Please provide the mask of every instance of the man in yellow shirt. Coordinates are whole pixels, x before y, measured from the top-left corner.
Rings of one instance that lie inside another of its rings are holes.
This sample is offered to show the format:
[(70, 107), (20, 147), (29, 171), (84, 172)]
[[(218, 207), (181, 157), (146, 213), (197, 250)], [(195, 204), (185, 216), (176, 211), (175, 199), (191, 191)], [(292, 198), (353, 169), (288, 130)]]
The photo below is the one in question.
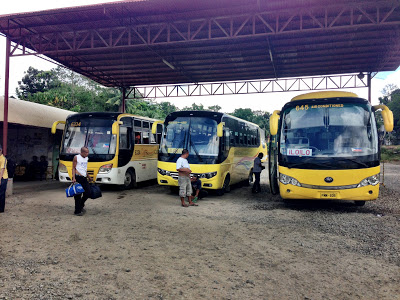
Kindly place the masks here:
[(3, 154), (3, 150), (1, 144), (0, 146), (0, 179), (1, 177), (0, 186), (0, 213), (3, 213), (5, 208), (5, 195), (7, 186), (8, 178), (7, 165), (7, 161), (4, 155)]

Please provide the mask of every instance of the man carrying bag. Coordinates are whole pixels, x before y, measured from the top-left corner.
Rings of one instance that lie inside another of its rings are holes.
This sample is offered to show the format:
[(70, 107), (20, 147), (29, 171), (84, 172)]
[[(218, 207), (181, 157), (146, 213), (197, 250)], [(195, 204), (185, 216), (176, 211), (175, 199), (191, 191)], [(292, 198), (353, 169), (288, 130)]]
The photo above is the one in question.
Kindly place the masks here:
[(89, 151), (87, 147), (82, 147), (80, 154), (76, 155), (73, 160), (72, 173), (72, 181), (73, 183), (77, 182), (80, 183), (85, 191), (81, 194), (74, 195), (75, 203), (75, 209), (74, 214), (77, 216), (82, 216), (86, 211), (84, 208), (85, 202), (90, 196), (90, 186), (88, 180), (91, 181), (91, 177), (87, 173), (87, 168)]

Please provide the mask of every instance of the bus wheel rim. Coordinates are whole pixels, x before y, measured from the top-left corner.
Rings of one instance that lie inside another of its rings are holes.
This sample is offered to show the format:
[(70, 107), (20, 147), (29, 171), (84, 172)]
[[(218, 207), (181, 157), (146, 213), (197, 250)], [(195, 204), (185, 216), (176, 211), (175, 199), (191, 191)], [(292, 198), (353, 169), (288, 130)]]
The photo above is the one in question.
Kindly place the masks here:
[(126, 186), (130, 184), (132, 180), (131, 176), (128, 171), (125, 175), (125, 179), (124, 183)]

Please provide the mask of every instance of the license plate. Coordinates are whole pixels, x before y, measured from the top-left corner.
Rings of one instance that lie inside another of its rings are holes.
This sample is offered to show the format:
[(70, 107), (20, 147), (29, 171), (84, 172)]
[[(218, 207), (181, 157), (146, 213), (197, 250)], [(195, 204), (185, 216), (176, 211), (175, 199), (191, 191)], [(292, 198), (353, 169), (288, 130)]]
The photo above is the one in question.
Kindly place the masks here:
[(333, 199), (337, 198), (337, 193), (331, 192), (324, 192), (320, 193), (320, 198), (325, 199)]

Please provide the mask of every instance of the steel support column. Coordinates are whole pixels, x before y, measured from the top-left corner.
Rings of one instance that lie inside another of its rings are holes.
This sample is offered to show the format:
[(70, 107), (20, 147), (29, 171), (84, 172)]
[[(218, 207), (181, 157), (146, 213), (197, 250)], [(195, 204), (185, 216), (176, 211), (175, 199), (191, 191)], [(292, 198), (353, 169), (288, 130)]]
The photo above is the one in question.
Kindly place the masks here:
[(122, 90), (122, 97), (121, 112), (124, 113), (125, 113), (126, 101), (126, 88), (123, 87)]
[(372, 99), (371, 98), (371, 82), (372, 84), (371, 76), (371, 72), (368, 72), (367, 74), (367, 78), (368, 94), (368, 100), (371, 104)]
[(10, 60), (10, 56), (11, 42), (10, 38), (7, 37), (6, 42), (6, 51), (5, 80), (5, 84), (4, 105), (4, 109), (3, 130), (3, 154), (7, 156), (7, 150), (8, 128), (8, 111), (9, 89), (9, 76)]

